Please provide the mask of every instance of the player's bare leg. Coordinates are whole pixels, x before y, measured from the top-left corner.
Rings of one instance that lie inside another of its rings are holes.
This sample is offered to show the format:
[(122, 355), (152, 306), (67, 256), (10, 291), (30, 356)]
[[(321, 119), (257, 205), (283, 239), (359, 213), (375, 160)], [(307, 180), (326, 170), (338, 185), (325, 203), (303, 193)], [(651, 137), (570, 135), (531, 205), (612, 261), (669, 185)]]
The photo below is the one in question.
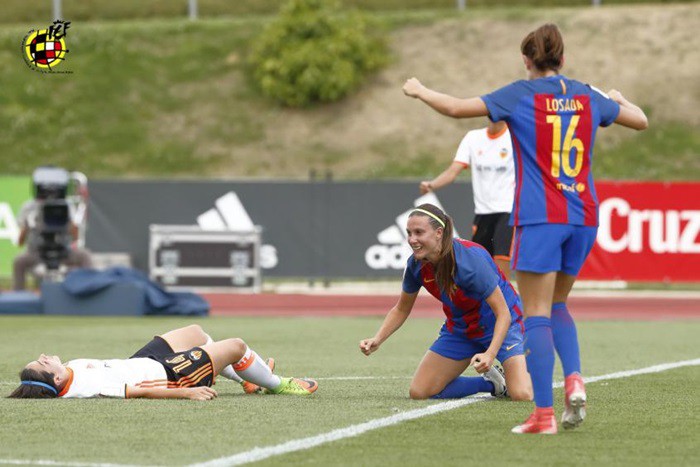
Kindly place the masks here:
[(508, 394), (513, 401), (531, 401), (533, 397), (532, 383), (526, 365), (526, 360), (524, 355), (515, 355), (502, 362), (505, 374), (506, 385), (508, 389)]
[(199, 325), (194, 324), (185, 327), (172, 330), (160, 336), (162, 338), (170, 345), (174, 352), (180, 352), (191, 349), (193, 347), (201, 346), (207, 343), (208, 336)]
[(415, 373), (409, 389), (409, 394), (411, 399), (427, 399), (438, 394), (452, 381), (459, 376), (465, 371), (469, 364), (470, 359), (458, 360), (449, 359), (429, 350), (424, 356)]
[(510, 259), (506, 259), (499, 257), (494, 257), (494, 260), (505, 276), (507, 280), (511, 281), (512, 272), (511, 274), (510, 263)]
[(236, 373), (244, 380), (267, 389), (270, 393), (279, 394), (309, 395), (318, 388), (316, 381), (310, 379), (282, 378), (272, 373), (268, 363), (261, 359), (259, 355), (247, 346), (244, 341), (238, 338), (231, 338), (202, 346), (212, 359), (216, 375), (229, 365), (232, 365)]

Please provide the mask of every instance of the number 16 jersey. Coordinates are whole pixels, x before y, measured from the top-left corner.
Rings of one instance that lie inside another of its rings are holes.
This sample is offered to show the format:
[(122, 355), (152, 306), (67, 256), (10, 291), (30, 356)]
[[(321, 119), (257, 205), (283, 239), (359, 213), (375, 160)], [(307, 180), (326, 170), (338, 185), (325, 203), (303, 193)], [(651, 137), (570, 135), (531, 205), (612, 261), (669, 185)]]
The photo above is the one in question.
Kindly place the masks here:
[(521, 225), (551, 223), (592, 226), (598, 226), (598, 205), (591, 168), (595, 135), (598, 127), (611, 125), (619, 114), (619, 105), (598, 89), (560, 75), (536, 79), (517, 81), (482, 97), (492, 121), (505, 121), (509, 127), (513, 144), (516, 180), (514, 203), (510, 223), (517, 226)]

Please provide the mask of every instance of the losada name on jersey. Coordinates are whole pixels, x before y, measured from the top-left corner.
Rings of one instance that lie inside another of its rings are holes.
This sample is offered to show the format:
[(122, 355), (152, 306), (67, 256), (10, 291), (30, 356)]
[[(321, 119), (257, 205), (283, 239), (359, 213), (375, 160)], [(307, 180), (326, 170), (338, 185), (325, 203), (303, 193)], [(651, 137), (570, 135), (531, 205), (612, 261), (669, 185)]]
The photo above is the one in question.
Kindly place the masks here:
[(550, 99), (548, 98), (545, 100), (546, 104), (546, 112), (553, 112), (570, 111), (575, 112), (584, 110), (584, 106), (579, 100), (571, 98), (567, 99)]

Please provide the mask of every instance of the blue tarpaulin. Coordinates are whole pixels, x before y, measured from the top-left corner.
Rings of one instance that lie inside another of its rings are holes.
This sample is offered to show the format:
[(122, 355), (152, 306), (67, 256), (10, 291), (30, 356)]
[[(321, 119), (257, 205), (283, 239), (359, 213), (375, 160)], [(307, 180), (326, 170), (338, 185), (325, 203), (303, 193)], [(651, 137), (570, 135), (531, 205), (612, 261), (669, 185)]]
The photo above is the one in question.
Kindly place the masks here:
[(62, 285), (63, 289), (68, 293), (76, 297), (84, 297), (92, 295), (116, 283), (133, 283), (140, 284), (144, 289), (146, 296), (146, 306), (145, 315), (170, 315), (203, 316), (207, 315), (210, 307), (207, 301), (197, 294), (186, 292), (169, 292), (165, 290), (158, 284), (152, 281), (143, 273), (134, 269), (122, 267), (114, 267), (102, 271), (91, 269), (79, 269), (69, 272)]

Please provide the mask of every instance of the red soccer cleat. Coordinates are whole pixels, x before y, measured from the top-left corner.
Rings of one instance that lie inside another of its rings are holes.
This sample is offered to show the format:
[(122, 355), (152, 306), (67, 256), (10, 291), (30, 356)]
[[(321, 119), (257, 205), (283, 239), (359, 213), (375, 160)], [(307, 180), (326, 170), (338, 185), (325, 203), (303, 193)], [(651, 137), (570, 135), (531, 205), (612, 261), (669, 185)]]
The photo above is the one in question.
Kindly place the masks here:
[(511, 433), (522, 434), (557, 434), (557, 426), (553, 408), (540, 408), (536, 407), (534, 412), (530, 416), (524, 423), (513, 428)]
[(581, 425), (586, 415), (586, 394), (583, 380), (580, 374), (574, 373), (565, 378), (565, 409), (562, 418), (562, 426), (566, 429), (572, 429)]

